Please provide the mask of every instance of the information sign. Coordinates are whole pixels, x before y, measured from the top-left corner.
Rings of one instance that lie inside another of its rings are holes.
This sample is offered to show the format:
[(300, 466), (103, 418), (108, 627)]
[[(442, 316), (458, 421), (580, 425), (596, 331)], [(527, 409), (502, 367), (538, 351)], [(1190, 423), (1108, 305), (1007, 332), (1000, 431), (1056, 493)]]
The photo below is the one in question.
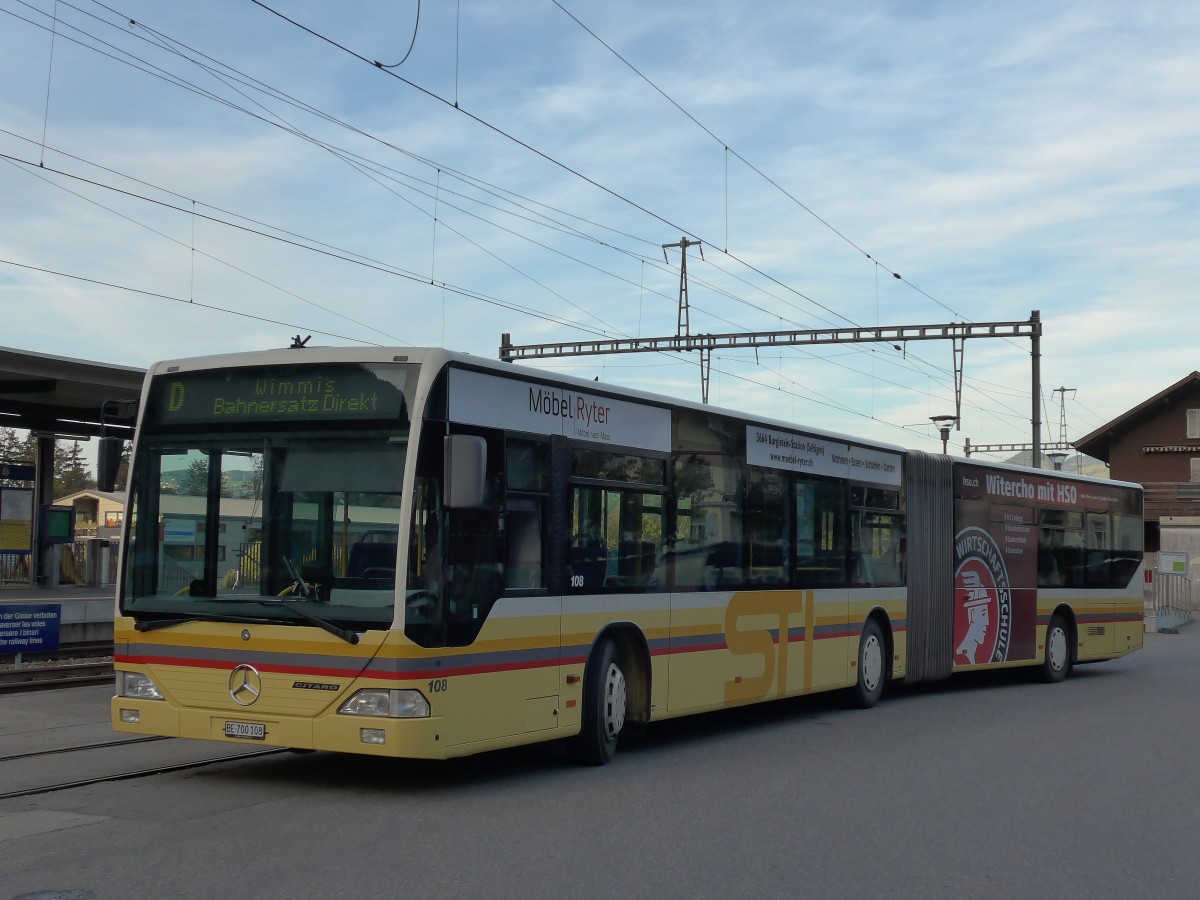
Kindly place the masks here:
[(25, 488), (0, 488), (0, 551), (29, 552), (31, 548), (32, 528), (33, 491)]
[(1158, 551), (1158, 558), (1157, 571), (1164, 574), (1174, 574), (1187, 575), (1189, 568), (1189, 553), (1182, 551)]
[(0, 479), (21, 481), (26, 482), (31, 482), (35, 480), (36, 474), (35, 466), (31, 464), (0, 462)]
[(20, 653), (58, 650), (60, 637), (61, 606), (57, 604), (5, 605), (0, 605), (0, 653)]

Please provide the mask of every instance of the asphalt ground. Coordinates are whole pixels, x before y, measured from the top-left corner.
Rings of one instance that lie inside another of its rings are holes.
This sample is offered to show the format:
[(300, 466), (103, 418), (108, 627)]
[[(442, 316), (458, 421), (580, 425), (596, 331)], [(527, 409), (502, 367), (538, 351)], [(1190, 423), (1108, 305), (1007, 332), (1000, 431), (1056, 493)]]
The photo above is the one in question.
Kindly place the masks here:
[[(1194, 898), (1194, 861), (1200, 806), (1194, 763), (1200, 746), (1200, 627), (1186, 626), (1176, 635), (1147, 635), (1145, 649), (1121, 659), (1082, 667), (1063, 685), (1041, 685), (1021, 672), (988, 673), (891, 691), (875, 710), (850, 710), (841, 695), (822, 695), (658, 723), (622, 745), (612, 765), (596, 769), (571, 766), (558, 744), (537, 745), (441, 763), (375, 759), (326, 753), (269, 756), (0, 802), (0, 900), (28, 895), (91, 898), (213, 897), (699, 897), (834, 897), (868, 895), (922, 898)], [(108, 688), (74, 688), (43, 695), (0, 696), (0, 753), (98, 737), (107, 731)], [(45, 780), (65, 780), (81, 754), (44, 757)]]

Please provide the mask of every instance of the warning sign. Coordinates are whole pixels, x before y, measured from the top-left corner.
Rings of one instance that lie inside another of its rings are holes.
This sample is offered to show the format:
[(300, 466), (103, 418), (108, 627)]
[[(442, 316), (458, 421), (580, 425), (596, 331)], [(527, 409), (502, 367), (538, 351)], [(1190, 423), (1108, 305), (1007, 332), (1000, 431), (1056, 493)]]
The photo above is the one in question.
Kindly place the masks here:
[(38, 604), (34, 605), (0, 605), (0, 653), (16, 653), (58, 650), (61, 615), (61, 606), (57, 604)]

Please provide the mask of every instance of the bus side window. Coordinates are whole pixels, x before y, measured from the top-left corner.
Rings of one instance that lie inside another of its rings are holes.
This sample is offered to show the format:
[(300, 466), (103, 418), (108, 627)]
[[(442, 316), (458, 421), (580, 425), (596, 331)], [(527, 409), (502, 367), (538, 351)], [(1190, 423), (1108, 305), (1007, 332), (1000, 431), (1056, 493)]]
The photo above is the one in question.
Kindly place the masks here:
[(543, 441), (509, 438), (506, 442), (506, 472), (505, 531), (506, 535), (505, 588), (509, 590), (537, 590), (545, 587), (544, 552), (545, 537), (544, 520), (549, 484), (549, 445)]
[(790, 536), (790, 517), (788, 513), (788, 478), (781, 472), (752, 467), (748, 472), (745, 512), (746, 557), (749, 583), (757, 585), (785, 585), (789, 582), (791, 541)]
[(571, 476), (574, 480), (591, 482), (571, 485), (570, 530), (567, 546), (567, 593), (588, 593), (601, 590), (650, 591), (666, 589), (661, 552), (664, 535), (666, 460), (662, 457), (580, 447), (572, 450)]
[(1059, 561), (1063, 544), (1062, 530), (1046, 527), (1039, 527), (1038, 545), (1037, 583), (1039, 587), (1060, 587), (1063, 583), (1063, 576), (1059, 568)]
[(1083, 516), (1080, 512), (1041, 508), (1038, 512), (1039, 538), (1038, 580), (1040, 586), (1082, 587), (1085, 583), (1086, 565), (1084, 543)]
[(507, 502), (507, 541), (506, 586), (510, 590), (540, 589), (544, 587), (542, 523), (542, 504), (535, 498), (510, 495)]
[(713, 453), (678, 454), (675, 459), (675, 479), (676, 501), (674, 556), (676, 588), (684, 590), (717, 590), (746, 584), (743, 525), (743, 474), (739, 462), (729, 455)]
[(618, 589), (630, 591), (652, 591), (666, 588), (660, 568), (664, 513), (661, 494), (631, 489), (586, 487), (575, 487), (572, 493), (572, 536), (568, 549), (568, 591), (585, 592), (602, 589)]
[(826, 481), (796, 477), (795, 482), (797, 582), (798, 587), (845, 585), (847, 572), (845, 537), (847, 508), (846, 483), (837, 481)]

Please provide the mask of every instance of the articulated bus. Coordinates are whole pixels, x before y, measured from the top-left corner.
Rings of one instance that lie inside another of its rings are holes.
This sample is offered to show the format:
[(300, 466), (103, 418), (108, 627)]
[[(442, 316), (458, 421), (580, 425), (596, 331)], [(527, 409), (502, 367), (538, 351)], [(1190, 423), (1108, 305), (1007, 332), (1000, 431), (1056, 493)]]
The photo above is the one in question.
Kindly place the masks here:
[(160, 362), (146, 376), (133, 452), (115, 619), (116, 694), (110, 709), (116, 731), (413, 758), (446, 758), (561, 737), (580, 762), (605, 764), (627, 725), (820, 691), (843, 690), (853, 705), (873, 706), (891, 679), (918, 683), (965, 670), (1028, 666), (1057, 682), (1078, 663), (1116, 658), (1142, 645), (1142, 495), (1137, 485), (936, 455), (440, 350), (303, 348)]

